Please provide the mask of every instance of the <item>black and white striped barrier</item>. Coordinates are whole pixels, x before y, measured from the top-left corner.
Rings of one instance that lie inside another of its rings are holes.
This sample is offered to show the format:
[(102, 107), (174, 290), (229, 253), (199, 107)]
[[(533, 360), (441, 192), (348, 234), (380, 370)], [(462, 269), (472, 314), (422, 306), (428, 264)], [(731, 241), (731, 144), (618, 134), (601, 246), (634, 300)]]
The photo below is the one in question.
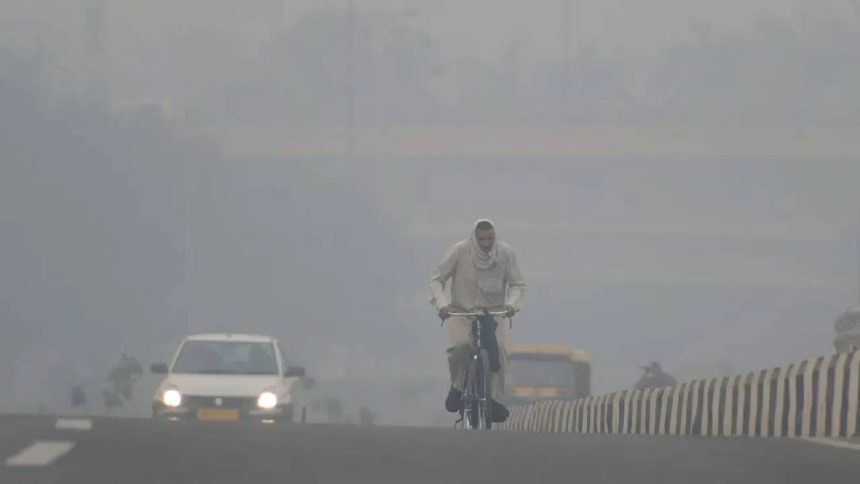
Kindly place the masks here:
[(499, 427), (506, 430), (595, 434), (622, 434), (790, 437), (847, 437), (860, 435), (860, 420), (858, 416), (858, 401), (860, 397), (860, 351), (854, 351), (742, 375), (689, 382), (677, 386), (656, 389), (625, 391), (570, 401), (549, 400), (513, 407), (508, 421)]

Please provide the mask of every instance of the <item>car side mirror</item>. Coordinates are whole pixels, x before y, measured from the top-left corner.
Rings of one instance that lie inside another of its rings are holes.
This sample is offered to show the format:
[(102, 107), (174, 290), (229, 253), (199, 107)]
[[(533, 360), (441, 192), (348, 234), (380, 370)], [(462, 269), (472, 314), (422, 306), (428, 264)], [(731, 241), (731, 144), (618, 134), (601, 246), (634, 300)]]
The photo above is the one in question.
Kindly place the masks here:
[(151, 365), (150, 370), (153, 374), (167, 374), (168, 372), (168, 367), (166, 363), (155, 363)]
[(293, 377), (304, 378), (306, 374), (305, 368), (301, 366), (288, 366), (284, 372), (284, 377)]

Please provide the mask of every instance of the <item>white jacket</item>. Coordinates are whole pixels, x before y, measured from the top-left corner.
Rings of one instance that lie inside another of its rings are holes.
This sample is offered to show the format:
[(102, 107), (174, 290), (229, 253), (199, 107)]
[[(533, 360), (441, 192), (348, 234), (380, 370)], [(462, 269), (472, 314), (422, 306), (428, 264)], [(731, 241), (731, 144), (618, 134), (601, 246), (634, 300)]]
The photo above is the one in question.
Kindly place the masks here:
[[(438, 310), (449, 305), (454, 311), (472, 311), (478, 309), (499, 310), (510, 304), (517, 310), (521, 309), (525, 287), (525, 283), (513, 251), (507, 244), (496, 242), (498, 254), (496, 261), (489, 269), (479, 269), (473, 264), (469, 240), (464, 240), (452, 246), (433, 274), (430, 284), (430, 302)], [(450, 285), (450, 301), (446, 291), (446, 286), (449, 279), (453, 281)]]

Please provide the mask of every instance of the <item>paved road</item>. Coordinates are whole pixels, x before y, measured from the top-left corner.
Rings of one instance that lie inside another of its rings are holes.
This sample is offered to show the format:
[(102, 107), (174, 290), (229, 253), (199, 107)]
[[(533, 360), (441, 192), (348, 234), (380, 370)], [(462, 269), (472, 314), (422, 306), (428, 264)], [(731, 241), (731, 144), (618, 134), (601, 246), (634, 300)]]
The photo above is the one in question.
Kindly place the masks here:
[(500, 432), (484, 433), (451, 430), (320, 425), (277, 426), (258, 424), (206, 424), (198, 422), (160, 422), (130, 419), (63, 420), (58, 430), (56, 417), (0, 416), (0, 483), (158, 484), (163, 483), (267, 483), (272, 482), (378, 484), (419, 484), (580, 482), (597, 483), (797, 483), (856, 482), (860, 475), (860, 445), (850, 443), (842, 448), (796, 440), (766, 440), (554, 435)]

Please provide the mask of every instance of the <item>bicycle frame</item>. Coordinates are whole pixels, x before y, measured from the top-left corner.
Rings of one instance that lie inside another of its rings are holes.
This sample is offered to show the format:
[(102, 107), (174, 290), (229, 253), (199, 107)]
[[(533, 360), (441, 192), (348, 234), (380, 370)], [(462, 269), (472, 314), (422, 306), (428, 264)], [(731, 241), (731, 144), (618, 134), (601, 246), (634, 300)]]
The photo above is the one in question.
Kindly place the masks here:
[[(475, 429), (481, 428), (482, 423), (487, 430), (491, 427), (491, 418), (492, 401), (488, 373), (491, 373), (488, 362), (487, 351), (482, 349), (480, 336), (483, 330), (482, 323), (483, 317), (507, 316), (507, 312), (492, 312), (484, 310), (480, 312), (470, 312), (450, 313), (450, 316), (456, 316), (471, 319), (475, 326), (472, 335), (472, 351), (469, 365), (467, 366), (465, 375), (460, 417), (455, 423)], [(483, 391), (477, 391), (472, 387), (479, 383), (471, 380), (480, 377), (483, 381)], [(477, 415), (472, 414), (477, 411)]]

